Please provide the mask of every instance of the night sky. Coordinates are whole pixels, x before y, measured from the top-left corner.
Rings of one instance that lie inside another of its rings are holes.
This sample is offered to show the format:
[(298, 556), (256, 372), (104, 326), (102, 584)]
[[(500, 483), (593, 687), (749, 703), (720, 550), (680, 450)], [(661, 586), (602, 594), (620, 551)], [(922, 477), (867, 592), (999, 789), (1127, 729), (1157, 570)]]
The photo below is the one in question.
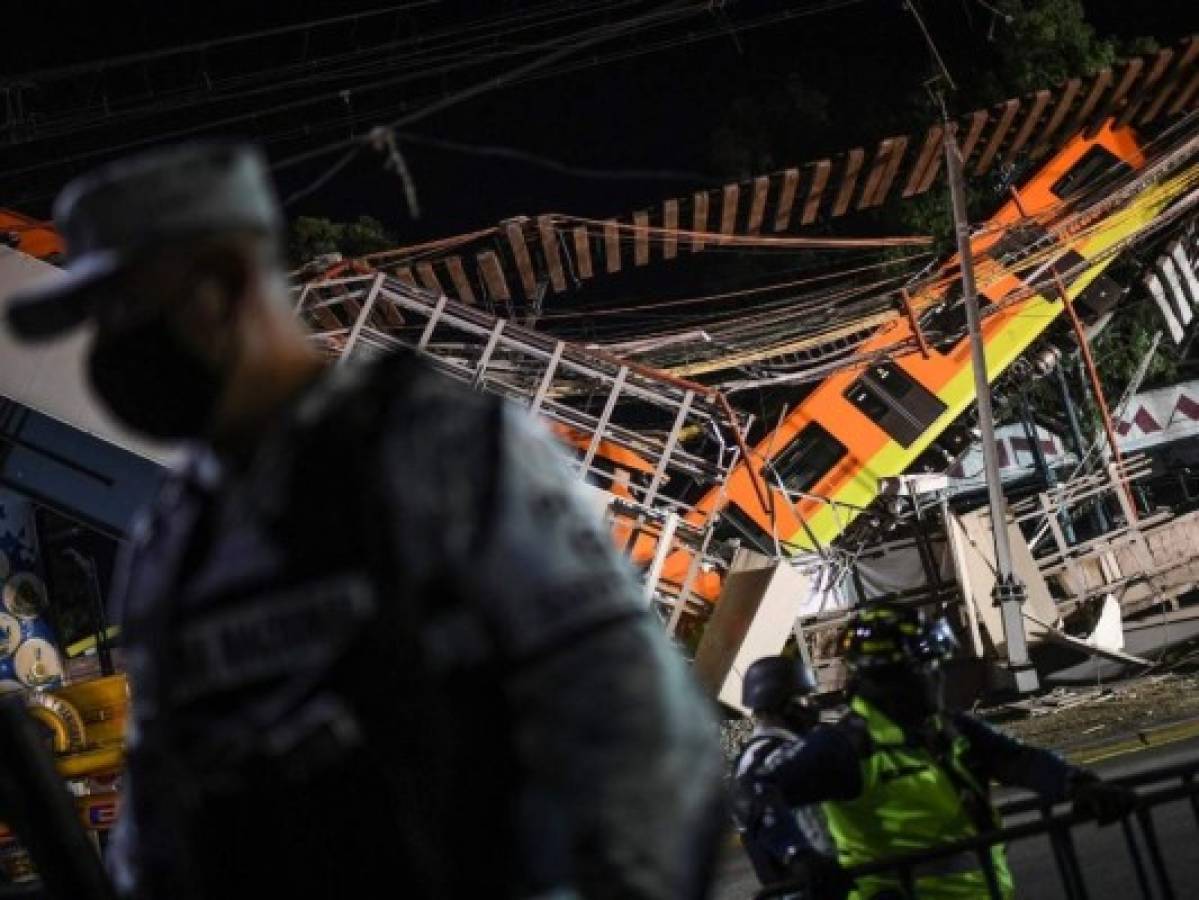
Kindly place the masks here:
[[(896, 0), (724, 1), (685, 19), (599, 44), (558, 65), (577, 68), (490, 93), (411, 126), (412, 134), (535, 154), (574, 167), (608, 171), (653, 170), (653, 174), (598, 179), (559, 174), (526, 163), (403, 143), (423, 212), (418, 221), (407, 218), (399, 180), (381, 169), (379, 157), (365, 153), (324, 187), (292, 206), (290, 213), (347, 218), (367, 213), (382, 220), (403, 243), (461, 232), (513, 215), (553, 211), (604, 217), (741, 175), (718, 150), (719, 136), (754, 127), (735, 111), (745, 98), (782, 105), (796, 85), (823, 93), (830, 100), (820, 127), (789, 129), (784, 158), (763, 158), (773, 169), (879, 137), (878, 122), (912, 120), (908, 99), (931, 72), (928, 54), (911, 18)], [(0, 141), (0, 203), (45, 216), (54, 191), (72, 175), (96, 163), (113, 145), (151, 140), (173, 130), (263, 139), (275, 161), (356, 133), (533, 58), (519, 55), (440, 75), (422, 70), (405, 83), (366, 88), (363, 83), (395, 75), (392, 70), (189, 108), (39, 139), (39, 128), (7, 129)], [(417, 38), (495, 18), (588, 13), (588, 17), (498, 39), (488, 52), (512, 52), (525, 42), (569, 39), (583, 23), (623, 20), (660, 7), (659, 2), (419, 2), (409, 10), (109, 70), (30, 78), (22, 95), (27, 114), (46, 117), (101, 102), (170, 100), (174, 90), (193, 88), (203, 79), (244, 77), (392, 41), (408, 42), (397, 54), (419, 53)], [(24, 4), (7, 10), (0, 80), (10, 84), (28, 73), (376, 8), (380, 3), (304, 0), (283, 6), (218, 1), (205, 3)], [(985, 63), (1005, 28), (979, 0), (924, 0), (921, 7), (952, 71), (966, 81)], [(1166, 45), (1199, 28), (1199, 5), (1192, 0), (1087, 0), (1088, 17), (1101, 34), (1127, 39), (1150, 34)], [(279, 173), (280, 190), (286, 196), (324, 171), (337, 154)], [(278, 107), (344, 89), (351, 94), (280, 111)], [(223, 116), (254, 114), (254, 118), (213, 128)], [(662, 41), (675, 46), (643, 52)]]

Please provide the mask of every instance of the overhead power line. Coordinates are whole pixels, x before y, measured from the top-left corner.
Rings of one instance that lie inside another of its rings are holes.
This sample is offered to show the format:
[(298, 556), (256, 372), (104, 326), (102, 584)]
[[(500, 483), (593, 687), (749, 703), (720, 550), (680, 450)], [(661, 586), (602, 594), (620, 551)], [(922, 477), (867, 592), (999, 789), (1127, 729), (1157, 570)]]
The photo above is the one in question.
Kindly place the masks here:
[(33, 71), (0, 79), (0, 87), (16, 86), (32, 83), (44, 83), (119, 67), (133, 65), (185, 54), (199, 52), (273, 36), (294, 33), (349, 21), (374, 18), (440, 4), (440, 0), (413, 0), (413, 2), (368, 10), (253, 31), (181, 45), (119, 56), (96, 59), (64, 66)]
[[(866, 0), (826, 0), (809, 6), (794, 8), (731, 26), (721, 24), (711, 29), (668, 39), (645, 47), (635, 48), (585, 60), (567, 66), (553, 67), (548, 64), (530, 66), (527, 72), (521, 72), (504, 78), (506, 85), (525, 83), (532, 80), (572, 73), (612, 62), (687, 45), (705, 39), (727, 35), (730, 30), (741, 32), (793, 19), (827, 12), (866, 2)], [(526, 49), (533, 50), (546, 50), (558, 47), (566, 49), (563, 58), (580, 49), (619, 35), (598, 35), (573, 44), (569, 38), (548, 41)], [(693, 2), (680, 4), (667, 4), (668, 9), (646, 15), (643, 20), (630, 23), (636, 28), (663, 13), (685, 17), (705, 12), (707, 8)], [(286, 168), (324, 152), (333, 152), (356, 139), (351, 139), (331, 143), (324, 147), (278, 161), (275, 168)], [(394, 122), (383, 127), (401, 127)]]
[[(399, 72), (398, 78), (383, 82), (350, 84), (349, 90), (356, 91), (448, 74), (458, 69), (474, 67), (526, 52), (522, 46), (504, 43), (528, 30), (552, 28), (569, 31), (572, 21), (644, 3), (644, 0), (624, 0), (585, 4), (552, 4), (515, 15), (507, 15), (382, 43), (348, 52), (323, 56), (225, 78), (211, 78), (206, 67), (203, 82), (172, 90), (152, 92), (152, 100), (123, 103), (110, 97), (58, 116), (39, 116), (36, 133), (22, 135), (21, 145), (108, 127), (116, 127), (140, 119), (268, 96), (290, 90), (311, 89), (333, 82), (360, 79), (390, 71)], [(13, 132), (19, 123), (0, 124), (0, 133)], [(333, 94), (314, 96), (314, 102), (321, 102)]]
[(430, 147), (471, 156), (504, 159), (544, 169), (575, 178), (605, 180), (655, 180), (710, 183), (719, 182), (719, 177), (711, 174), (674, 170), (636, 169), (606, 169), (577, 166), (507, 146), (472, 144), (407, 132), (396, 135), (401, 143)]
[[(656, 25), (704, 12), (704, 7), (682, 0), (666, 7), (626, 21), (597, 26), (571, 41), (557, 38), (505, 52), (506, 56), (552, 51), (510, 71), (483, 81), (420, 107), (415, 114), (420, 118), (504, 85), (565, 58), (576, 51), (613, 38), (626, 35), (648, 25)], [(233, 114), (131, 141), (119, 142), (57, 159), (48, 159), (0, 172), (0, 179), (11, 178), (72, 163), (114, 155), (148, 145), (214, 131), (283, 112), (289, 112), (340, 99), (345, 90), (335, 90), (273, 104), (268, 108)], [(276, 168), (283, 168), (354, 146), (360, 147), (367, 141), (364, 134), (347, 139), (342, 139), (276, 163)], [(351, 91), (360, 92), (394, 85), (413, 79), (410, 73), (354, 86)], [(424, 77), (447, 73), (425, 70), (418, 75)], [(401, 117), (401, 124), (418, 120)]]
[(904, 0), (904, 7), (913, 17), (926, 43), (931, 56), (940, 70), (942, 76), (951, 90), (956, 90), (956, 85), (940, 53), (938, 48), (915, 5), (915, 0)]
[[(149, 145), (210, 132), (325, 103), (338, 102), (347, 92), (343, 89), (312, 95), (250, 111), (210, 119), (195, 125), (172, 129), (148, 137), (114, 143), (65, 157), (42, 160), (0, 173), (0, 179), (10, 179), (42, 171), (130, 151)], [(520, 74), (503, 78), (504, 87), (527, 83), (533, 80), (582, 71), (594, 67), (725, 35), (731, 26), (723, 25), (563, 65), (541, 59)], [(351, 86), (349, 97), (419, 79), (448, 74), (456, 69), (549, 48), (565, 49), (562, 58), (584, 46), (568, 38), (556, 37), (551, 40), (525, 46), (508, 47), (482, 55), (464, 50), (463, 58), (438, 69), (423, 64), (417, 72), (404, 72), (390, 77)], [(378, 119), (380, 110), (318, 118), (282, 132), (269, 131), (259, 139), (274, 144), (284, 139), (301, 140), (321, 131)], [(827, 0), (734, 24), (732, 29), (740, 32), (859, 4), (866, 0)], [(361, 134), (277, 160), (274, 166), (280, 170), (365, 143), (367, 136)], [(611, 35), (597, 34), (594, 43), (628, 34), (646, 24), (667, 24), (652, 22), (655, 12), (639, 19), (600, 27), (616, 29)], [(701, 3), (678, 4), (669, 15), (681, 18), (708, 11)], [(22, 201), (49, 195), (30, 192), (21, 196)], [(397, 106), (404, 111), (420, 100)], [(610, 11), (613, 3), (598, 4)], [(639, 0), (631, 0), (627, 5), (635, 5)], [(427, 58), (415, 62), (428, 63)]]
[[(384, 130), (393, 132), (456, 105), (505, 85), (525, 75), (546, 67), (583, 49), (673, 15), (684, 9), (695, 12), (697, 8), (688, 0), (677, 0), (614, 28), (600, 27), (574, 42), (508, 71), (456, 92), (379, 127)], [(358, 152), (367, 145), (365, 138), (359, 137), (334, 143), (304, 156), (314, 158), (348, 146)], [(285, 205), (310, 191), (310, 187), (296, 192), (286, 201)], [(334, 165), (340, 168), (346, 164), (344, 158)], [(327, 180), (327, 171), (317, 178)], [(289, 165), (299, 161), (299, 157), (293, 157)], [(277, 163), (276, 169), (284, 164)]]

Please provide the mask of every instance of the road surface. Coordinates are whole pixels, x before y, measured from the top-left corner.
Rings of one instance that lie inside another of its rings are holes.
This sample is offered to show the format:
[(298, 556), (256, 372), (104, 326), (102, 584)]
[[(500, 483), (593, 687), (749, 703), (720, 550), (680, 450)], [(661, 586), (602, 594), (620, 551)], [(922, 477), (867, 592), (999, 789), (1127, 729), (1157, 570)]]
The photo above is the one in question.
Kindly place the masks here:
[[(1114, 825), (1101, 829), (1089, 824), (1075, 830), (1075, 843), (1089, 896), (1093, 900), (1132, 900), (1142, 896), (1120, 825)], [(1153, 818), (1176, 896), (1180, 898), (1199, 897), (1199, 823), (1189, 803), (1184, 802), (1156, 807)], [(1017, 887), (1017, 897), (1039, 900), (1065, 896), (1048, 841), (1045, 837), (1034, 837), (1009, 845), (1009, 858)], [(1105, 777), (1118, 777), (1199, 758), (1199, 739), (1193, 739), (1124, 756), (1092, 767)], [(721, 858), (714, 900), (744, 900), (753, 896), (758, 886), (742, 850), (731, 848)], [(1138, 832), (1138, 845), (1143, 858), (1147, 852)], [(1153, 897), (1162, 896), (1154, 884)], [(1154, 877), (1146, 861), (1149, 878)]]

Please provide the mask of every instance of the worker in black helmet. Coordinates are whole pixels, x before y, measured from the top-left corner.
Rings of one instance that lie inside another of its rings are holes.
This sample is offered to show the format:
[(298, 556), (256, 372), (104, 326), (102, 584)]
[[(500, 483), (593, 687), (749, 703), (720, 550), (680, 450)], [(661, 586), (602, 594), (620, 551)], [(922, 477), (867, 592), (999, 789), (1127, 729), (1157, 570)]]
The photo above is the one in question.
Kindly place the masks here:
[[(806, 735), (819, 724), (819, 708), (812, 697), (818, 686), (814, 671), (800, 660), (783, 656), (768, 656), (755, 661), (745, 672), (742, 688), (742, 704), (753, 712), (754, 730), (734, 764), (734, 778), (743, 779), (778, 762), (781, 756), (802, 746)], [(800, 806), (790, 810), (790, 814), (765, 821), (753, 815), (753, 805), (743, 806), (733, 802), (734, 819), (742, 842), (760, 882), (765, 885), (798, 878), (814, 882), (825, 878), (830, 869), (835, 869), (836, 848), (829, 834), (824, 816), (818, 805)]]
[[(1000, 733), (972, 715), (948, 712), (943, 704), (944, 667), (957, 645), (947, 621), (926, 619), (916, 608), (878, 603), (854, 614), (842, 638), (842, 650), (850, 675), (847, 688), (851, 712), (835, 726), (814, 729), (798, 749), (780, 754), (738, 779), (739, 806), (751, 809), (751, 824), (779, 818), (783, 810), (820, 801), (842, 865), (848, 868), (969, 838), (1001, 826), (989, 794), (992, 781), (1032, 790), (1049, 802), (1073, 800), (1077, 809), (1106, 824), (1129, 812), (1134, 798), (1127, 789), (1102, 782), (1093, 773), (1070, 765), (1050, 751), (1031, 747)], [(973, 853), (962, 853), (915, 867), (914, 893), (906, 892), (897, 872), (857, 879), (854, 897), (863, 900), (938, 900), (1015, 895), (1003, 848), (995, 846), (988, 861)]]

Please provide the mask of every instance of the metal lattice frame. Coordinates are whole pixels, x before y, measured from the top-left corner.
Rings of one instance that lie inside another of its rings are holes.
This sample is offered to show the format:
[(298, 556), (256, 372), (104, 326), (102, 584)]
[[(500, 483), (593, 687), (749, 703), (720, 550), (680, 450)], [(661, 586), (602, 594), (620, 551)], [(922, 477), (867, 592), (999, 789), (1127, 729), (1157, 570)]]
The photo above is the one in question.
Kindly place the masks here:
[[(543, 418), (567, 428), (585, 440), (574, 467), (581, 478), (608, 487), (614, 476), (601, 465), (601, 447), (617, 447), (635, 454), (651, 466), (645, 481), (623, 484), (630, 496), (612, 502), (609, 514), (635, 523), (632, 527), (647, 535), (661, 535), (666, 548), (686, 547), (703, 552), (710, 547), (710, 528), (694, 528), (682, 519), (692, 508), (681, 498), (663, 490), (675, 478), (706, 487), (723, 483), (737, 457), (736, 444), (746, 425), (706, 389), (629, 365), (601, 352), (591, 351), (427, 290), (414, 287), (382, 272), (308, 283), (297, 287), (295, 311), (312, 330), (312, 338), (343, 365), (347, 360), (403, 348), (422, 353), (438, 370), (458, 381), (507, 398)], [(701, 455), (682, 446), (684, 433), (706, 432), (717, 442), (718, 452)], [(633, 408), (645, 425), (620, 424), (618, 414)], [(654, 592), (656, 579), (651, 577), (646, 593)]]

